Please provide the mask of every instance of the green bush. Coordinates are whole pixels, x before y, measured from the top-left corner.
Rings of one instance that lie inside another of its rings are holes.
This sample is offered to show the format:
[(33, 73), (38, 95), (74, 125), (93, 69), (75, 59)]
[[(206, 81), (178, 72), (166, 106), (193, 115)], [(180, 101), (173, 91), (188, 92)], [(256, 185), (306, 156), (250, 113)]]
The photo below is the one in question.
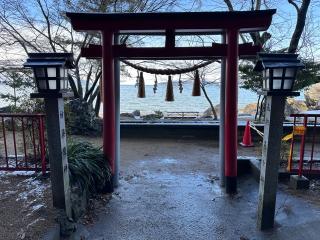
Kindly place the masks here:
[(70, 181), (73, 186), (79, 184), (83, 190), (87, 190), (92, 194), (103, 191), (104, 187), (110, 184), (111, 177), (111, 173), (109, 165), (107, 160), (104, 156), (100, 148), (96, 147), (89, 143), (85, 142), (69, 142), (68, 145), (68, 159), (69, 165)]
[(75, 135), (98, 136), (100, 136), (102, 131), (102, 120), (94, 114), (95, 112), (92, 106), (86, 102), (79, 99), (74, 99), (65, 104), (65, 115), (66, 127), (68, 134)]

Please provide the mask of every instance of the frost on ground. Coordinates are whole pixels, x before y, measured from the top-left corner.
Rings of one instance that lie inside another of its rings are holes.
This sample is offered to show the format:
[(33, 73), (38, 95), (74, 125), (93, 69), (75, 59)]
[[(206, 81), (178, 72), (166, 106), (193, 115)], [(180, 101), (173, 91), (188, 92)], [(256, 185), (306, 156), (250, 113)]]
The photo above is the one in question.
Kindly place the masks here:
[(0, 171), (0, 221), (0, 239), (12, 240), (15, 239), (41, 239), (41, 237), (55, 222), (55, 213), (52, 204), (50, 181), (48, 177), (44, 177), (40, 174), (36, 174), (33, 172), (25, 172), (21, 171), (17, 172), (6, 172)]

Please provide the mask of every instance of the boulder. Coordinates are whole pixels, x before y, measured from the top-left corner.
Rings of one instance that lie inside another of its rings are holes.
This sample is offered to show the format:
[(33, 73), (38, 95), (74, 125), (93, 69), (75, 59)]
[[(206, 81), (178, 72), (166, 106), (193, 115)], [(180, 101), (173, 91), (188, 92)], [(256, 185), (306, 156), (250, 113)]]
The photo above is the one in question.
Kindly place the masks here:
[(309, 88), (304, 91), (304, 94), (306, 105), (308, 108), (313, 110), (320, 109), (320, 83), (316, 83), (308, 87)]
[(239, 110), (239, 114), (243, 114), (254, 115), (256, 114), (256, 111), (257, 103), (251, 103), (247, 104), (240, 112)]
[(145, 115), (143, 116), (143, 120), (155, 120), (162, 119), (164, 116), (162, 112), (160, 111), (154, 111), (154, 113)]
[(134, 115), (131, 113), (121, 113), (120, 116), (122, 118), (134, 118)]
[(208, 108), (204, 111), (200, 117), (201, 118), (213, 118), (213, 113), (211, 107)]
[(132, 115), (135, 116), (141, 116), (140, 110), (136, 110), (132, 112)]
[(216, 112), (219, 117), (220, 113), (220, 104), (218, 104), (214, 106)]
[(303, 112), (308, 110), (308, 108), (305, 102), (301, 100), (296, 100), (293, 98), (288, 98), (286, 102), (285, 109), (285, 116), (290, 116), (290, 114), (295, 114)]

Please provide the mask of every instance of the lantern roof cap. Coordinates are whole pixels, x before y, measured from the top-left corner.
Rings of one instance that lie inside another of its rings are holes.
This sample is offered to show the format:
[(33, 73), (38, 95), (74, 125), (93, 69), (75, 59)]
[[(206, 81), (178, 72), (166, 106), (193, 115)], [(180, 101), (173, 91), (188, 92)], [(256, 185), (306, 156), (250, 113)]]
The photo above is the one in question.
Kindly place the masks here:
[(24, 62), (24, 67), (36, 67), (55, 66), (63, 66), (67, 68), (75, 68), (74, 64), (73, 55), (72, 53), (28, 53), (28, 57), (29, 57), (25, 63)]
[(304, 64), (297, 58), (299, 54), (287, 53), (258, 53), (258, 60), (254, 68), (254, 71), (261, 71), (265, 69), (274, 68), (303, 68)]

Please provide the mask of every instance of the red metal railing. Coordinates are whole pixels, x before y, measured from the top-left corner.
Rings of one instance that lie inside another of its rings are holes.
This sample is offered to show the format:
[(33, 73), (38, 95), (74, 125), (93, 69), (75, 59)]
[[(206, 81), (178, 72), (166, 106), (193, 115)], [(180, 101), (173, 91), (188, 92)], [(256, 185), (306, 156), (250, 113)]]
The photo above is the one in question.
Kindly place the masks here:
[(14, 114), (0, 113), (0, 123), (1, 127), (0, 140), (0, 170), (11, 171), (42, 171), (43, 175), (47, 170), (45, 136), (44, 122), (45, 114)]
[[(320, 148), (319, 147), (320, 142), (317, 136), (319, 133), (320, 126), (317, 120), (320, 118), (320, 114), (292, 114), (291, 117), (293, 117), (293, 130), (292, 134), (290, 152), (288, 162), (288, 171), (294, 173), (298, 173), (299, 177), (303, 174), (320, 174), (320, 152), (315, 151)], [(298, 157), (294, 156), (298, 153)]]

